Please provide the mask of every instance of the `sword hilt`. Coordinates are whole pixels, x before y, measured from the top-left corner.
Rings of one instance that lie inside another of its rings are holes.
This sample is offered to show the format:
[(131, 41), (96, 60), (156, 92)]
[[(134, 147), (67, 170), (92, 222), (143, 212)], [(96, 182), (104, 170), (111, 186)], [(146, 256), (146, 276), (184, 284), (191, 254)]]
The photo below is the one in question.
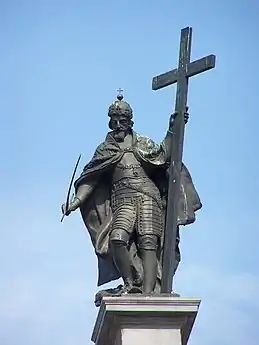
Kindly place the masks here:
[[(62, 216), (61, 221), (62, 223), (63, 221), (65, 216), (68, 210), (67, 208), (65, 212)], [(74, 193), (73, 193), (70, 199), (68, 207), (70, 205), (74, 197)]]

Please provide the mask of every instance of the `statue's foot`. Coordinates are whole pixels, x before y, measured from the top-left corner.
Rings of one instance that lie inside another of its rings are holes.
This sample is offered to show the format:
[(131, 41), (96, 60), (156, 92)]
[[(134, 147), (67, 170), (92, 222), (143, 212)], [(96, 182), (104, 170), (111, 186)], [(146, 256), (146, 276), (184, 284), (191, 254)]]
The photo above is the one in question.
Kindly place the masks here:
[(142, 290), (138, 287), (134, 286), (127, 286), (123, 288), (121, 292), (121, 295), (132, 294), (142, 294)]
[(172, 297), (180, 297), (180, 294), (173, 292), (171, 293)]
[[(120, 285), (118, 287), (104, 290), (102, 290), (96, 293), (95, 298), (95, 304), (98, 308), (101, 304), (102, 298), (106, 296), (114, 296), (114, 297), (118, 296), (122, 296), (128, 294), (141, 294), (145, 296), (158, 296), (161, 294), (158, 292), (143, 293), (142, 289), (139, 287), (135, 286), (131, 284), (125, 284), (124, 286)], [(180, 294), (173, 292), (169, 294), (167, 294), (173, 297), (180, 297)]]
[[(143, 292), (142, 294), (145, 296), (161, 296), (161, 294), (160, 292), (152, 291), (150, 292)], [(180, 297), (180, 294), (173, 292), (166, 294), (162, 294), (163, 295), (167, 295), (171, 297)]]
[(127, 282), (123, 287), (121, 291), (121, 295), (130, 294), (142, 294), (142, 291), (140, 287), (136, 286), (131, 283)]
[(119, 287), (103, 290), (98, 291), (95, 296), (95, 306), (98, 307), (101, 305), (102, 298), (106, 296), (120, 296), (122, 291), (123, 287), (122, 285), (117, 286)]
[(135, 293), (136, 295), (136, 293), (141, 294), (143, 293), (141, 289), (140, 288), (136, 286), (132, 286), (129, 290), (128, 293), (133, 294)]
[(160, 295), (156, 292), (152, 291), (148, 292), (144, 292), (142, 293), (144, 297), (145, 296), (151, 296), (149, 297), (154, 296)]

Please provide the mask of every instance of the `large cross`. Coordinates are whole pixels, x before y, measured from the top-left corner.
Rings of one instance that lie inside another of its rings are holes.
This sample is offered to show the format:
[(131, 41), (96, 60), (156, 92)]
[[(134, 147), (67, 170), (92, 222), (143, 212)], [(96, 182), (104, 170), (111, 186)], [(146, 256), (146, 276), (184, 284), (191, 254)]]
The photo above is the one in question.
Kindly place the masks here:
[(180, 181), (182, 162), (185, 123), (184, 118), (184, 114), (187, 108), (188, 81), (189, 77), (199, 74), (215, 67), (215, 55), (210, 55), (190, 63), (191, 48), (192, 28), (187, 27), (181, 30), (180, 47), (178, 68), (153, 78), (152, 83), (152, 89), (157, 90), (163, 88), (172, 84), (177, 83), (176, 99), (175, 104), (175, 110), (178, 114), (174, 121), (173, 137), (171, 151), (171, 161), (169, 171), (169, 183), (168, 198), (166, 220), (164, 240), (162, 270), (161, 293), (172, 293), (173, 273), (175, 265), (177, 227), (178, 209), (181, 181)]

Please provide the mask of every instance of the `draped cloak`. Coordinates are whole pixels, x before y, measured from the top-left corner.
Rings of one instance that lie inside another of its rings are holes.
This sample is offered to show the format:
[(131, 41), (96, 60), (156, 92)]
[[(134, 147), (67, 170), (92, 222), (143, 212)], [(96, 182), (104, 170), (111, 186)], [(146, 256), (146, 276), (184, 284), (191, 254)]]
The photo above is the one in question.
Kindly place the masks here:
[[(80, 208), (83, 221), (88, 231), (98, 259), (98, 286), (120, 278), (120, 275), (114, 263), (110, 252), (109, 243), (110, 226), (112, 221), (112, 212), (110, 200), (112, 183), (112, 174), (116, 165), (121, 159), (124, 153), (119, 146), (113, 137), (110, 131), (107, 135), (105, 141), (98, 146), (91, 160), (84, 168), (79, 178), (74, 182), (75, 192), (81, 184), (88, 184), (94, 187), (90, 195)], [(159, 145), (149, 138), (141, 135), (133, 131), (133, 145), (134, 153), (137, 159), (160, 190), (162, 200), (164, 201), (163, 218), (165, 218), (168, 187), (168, 170), (170, 163), (170, 156), (169, 152), (172, 134), (169, 132), (163, 141)], [(178, 225), (186, 225), (195, 222), (195, 212), (202, 207), (201, 201), (192, 181), (191, 175), (184, 164), (182, 164), (178, 218), (177, 219)], [(140, 257), (139, 259), (136, 243), (134, 241), (130, 244), (129, 251), (133, 268), (137, 270), (140, 276), (143, 275), (143, 269)], [(161, 263), (163, 238), (161, 238), (158, 254), (158, 281), (160, 281), (161, 275)]]

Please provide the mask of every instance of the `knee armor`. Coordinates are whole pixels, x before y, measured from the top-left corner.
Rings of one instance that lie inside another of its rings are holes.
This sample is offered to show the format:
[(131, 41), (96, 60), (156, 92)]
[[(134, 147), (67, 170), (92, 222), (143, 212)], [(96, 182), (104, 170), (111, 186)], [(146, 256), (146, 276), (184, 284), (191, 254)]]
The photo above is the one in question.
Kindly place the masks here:
[(157, 250), (158, 237), (155, 235), (143, 235), (139, 236), (139, 242), (138, 240), (139, 247), (140, 249), (153, 250)]
[(118, 244), (127, 245), (129, 240), (130, 235), (129, 234), (127, 231), (119, 229), (115, 229), (111, 232), (110, 239), (111, 244)]

